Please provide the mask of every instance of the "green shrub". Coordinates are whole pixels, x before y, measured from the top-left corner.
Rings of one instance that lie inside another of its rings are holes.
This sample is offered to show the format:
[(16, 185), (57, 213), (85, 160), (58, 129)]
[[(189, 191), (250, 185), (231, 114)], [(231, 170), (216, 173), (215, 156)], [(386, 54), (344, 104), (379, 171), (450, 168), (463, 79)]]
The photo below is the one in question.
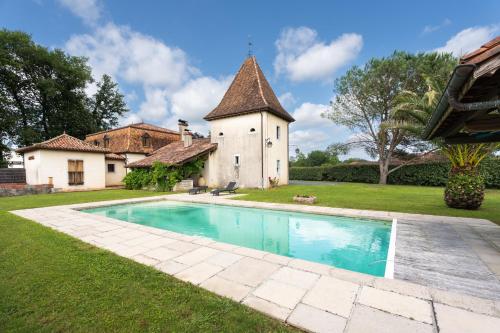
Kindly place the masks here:
[(137, 168), (129, 171), (123, 180), (127, 189), (132, 189), (137, 190), (141, 189), (146, 188), (151, 184), (152, 179), (152, 175), (148, 169), (141, 168)]
[(125, 177), (123, 181), (127, 189), (153, 189), (160, 192), (171, 191), (175, 185), (177, 183), (183, 179), (200, 173), (203, 168), (204, 164), (203, 160), (198, 159), (184, 164), (180, 166), (176, 165), (169, 165), (158, 162), (154, 162), (151, 168), (136, 168), (129, 172)]
[(480, 175), (476, 173), (466, 172), (451, 172), (447, 185), (446, 185), (444, 198), (447, 205), (452, 208), (469, 209), (475, 210), (480, 207), (484, 199), (484, 188), (485, 190), (484, 178)]
[[(289, 178), (295, 180), (328, 181), (349, 182), (372, 183), (378, 183), (379, 179), (379, 166), (376, 164), (366, 164), (350, 165), (342, 164), (329, 167), (291, 167)], [(449, 163), (445, 162), (437, 163), (415, 164), (405, 166), (391, 173), (388, 178), (388, 184), (432, 186), (445, 186), (447, 182), (450, 169)], [(491, 188), (500, 188), (500, 158), (490, 158), (483, 161), (480, 166), (480, 173), (484, 178), (486, 187)]]

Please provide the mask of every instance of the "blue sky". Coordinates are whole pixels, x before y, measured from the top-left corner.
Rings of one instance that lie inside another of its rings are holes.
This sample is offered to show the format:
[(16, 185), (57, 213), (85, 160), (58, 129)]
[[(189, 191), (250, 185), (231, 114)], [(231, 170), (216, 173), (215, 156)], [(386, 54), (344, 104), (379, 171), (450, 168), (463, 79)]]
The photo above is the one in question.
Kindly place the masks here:
[[(61, 48), (72, 54), (88, 56), (96, 78), (105, 73), (112, 75), (125, 95), (131, 112), (122, 122), (144, 121), (174, 128), (179, 117), (190, 120), (193, 129), (206, 133), (209, 127), (201, 118), (217, 104), (248, 52), (247, 44), (249, 37), (253, 43), (253, 53), (285, 107), (297, 120), (291, 127), (291, 143), (299, 146), (301, 150), (323, 149), (330, 143), (348, 140), (355, 133), (321, 118), (320, 114), (326, 108), (333, 95), (333, 81), (353, 65), (362, 65), (372, 57), (386, 56), (397, 50), (420, 52), (435, 50), (451, 52), (459, 55), (476, 48), (486, 41), (500, 34), (500, 1), (482, 1), (472, 8), (470, 2), (459, 1), (261, 1), (129, 1), (70, 0), (0, 0), (0, 27), (25, 31), (31, 34), (36, 42), (51, 47)], [(364, 152), (355, 151), (350, 155), (364, 157)], [(96, 88), (91, 86), (87, 88), (91, 92)]]

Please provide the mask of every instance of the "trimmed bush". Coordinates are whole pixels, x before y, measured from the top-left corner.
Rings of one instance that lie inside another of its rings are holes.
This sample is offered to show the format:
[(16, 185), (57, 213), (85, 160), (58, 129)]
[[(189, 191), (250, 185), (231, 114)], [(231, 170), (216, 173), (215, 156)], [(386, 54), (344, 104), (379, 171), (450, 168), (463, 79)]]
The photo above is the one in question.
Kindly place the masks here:
[[(342, 165), (322, 167), (290, 167), (290, 180), (332, 181), (345, 182), (378, 183), (379, 179), (379, 166), (374, 164)], [(432, 186), (445, 186), (447, 182), (450, 169), (449, 163), (443, 162), (437, 163), (415, 164), (405, 166), (391, 173), (388, 178), (388, 184)], [(480, 166), (480, 172), (484, 179), (487, 188), (500, 188), (500, 158), (491, 158), (482, 162)]]
[(460, 171), (458, 172), (452, 171), (451, 173), (445, 189), (445, 194), (444, 198), (447, 205), (452, 208), (467, 209), (474, 210), (480, 207), (484, 199), (484, 190), (485, 188), (484, 179), (480, 174)]

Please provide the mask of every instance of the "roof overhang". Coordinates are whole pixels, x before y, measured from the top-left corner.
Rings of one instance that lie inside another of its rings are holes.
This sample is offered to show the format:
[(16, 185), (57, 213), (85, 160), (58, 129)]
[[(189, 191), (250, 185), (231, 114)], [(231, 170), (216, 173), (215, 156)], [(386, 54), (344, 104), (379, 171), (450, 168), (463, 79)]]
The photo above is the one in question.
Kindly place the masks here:
[(500, 103), (500, 52), (479, 64), (462, 64), (455, 67), (445, 90), (423, 133), (423, 138), (427, 140), (438, 138), (443, 138), (446, 143), (454, 144), (467, 143), (495, 142), (500, 140), (500, 114), (498, 110)]

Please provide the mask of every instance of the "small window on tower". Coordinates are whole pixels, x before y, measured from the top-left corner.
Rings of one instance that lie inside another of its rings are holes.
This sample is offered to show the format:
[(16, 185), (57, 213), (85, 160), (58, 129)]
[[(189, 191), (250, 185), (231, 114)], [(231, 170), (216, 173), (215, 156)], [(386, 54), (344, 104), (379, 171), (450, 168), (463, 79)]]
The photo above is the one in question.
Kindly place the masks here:
[(223, 132), (219, 132), (219, 136), (222, 137), (224, 135)]
[(256, 133), (255, 128), (251, 128), (249, 132), (251, 133), (255, 133), (255, 131)]
[(234, 166), (240, 166), (240, 155), (238, 154), (236, 155), (234, 155)]
[(281, 136), (280, 126), (277, 126), (276, 129), (276, 139), (279, 140)]

